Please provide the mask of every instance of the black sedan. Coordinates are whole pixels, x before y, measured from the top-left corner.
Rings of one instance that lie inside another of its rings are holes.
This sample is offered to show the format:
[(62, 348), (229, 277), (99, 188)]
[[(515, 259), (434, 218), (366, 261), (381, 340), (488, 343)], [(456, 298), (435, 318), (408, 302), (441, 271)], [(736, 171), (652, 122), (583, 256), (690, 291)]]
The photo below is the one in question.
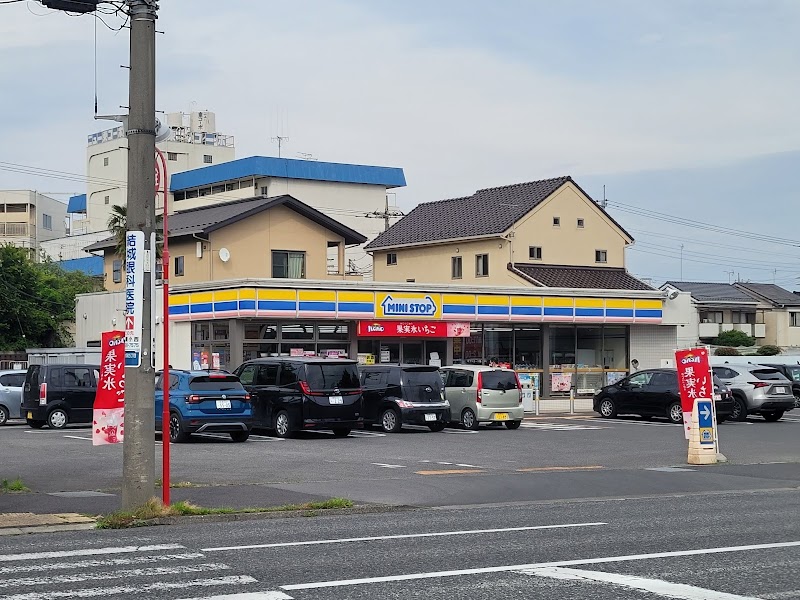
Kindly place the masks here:
[[(674, 423), (683, 423), (683, 417), (676, 369), (652, 369), (639, 371), (611, 385), (603, 387), (594, 396), (592, 409), (604, 418), (612, 418), (620, 414), (632, 414), (644, 417), (665, 417)], [(714, 375), (714, 397), (718, 423), (724, 421), (733, 413), (733, 400), (730, 390)]]

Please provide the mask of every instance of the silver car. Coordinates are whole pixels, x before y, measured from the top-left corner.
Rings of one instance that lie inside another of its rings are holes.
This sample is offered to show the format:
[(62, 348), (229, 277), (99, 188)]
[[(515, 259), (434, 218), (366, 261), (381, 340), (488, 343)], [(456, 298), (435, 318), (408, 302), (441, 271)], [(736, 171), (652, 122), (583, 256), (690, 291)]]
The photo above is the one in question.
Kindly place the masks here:
[(26, 370), (8, 370), (6, 371), (0, 371), (0, 425), (6, 425), (9, 419), (17, 419), (21, 418), (20, 409), (21, 411), (22, 390), (24, 383), (26, 374)]
[(723, 366), (713, 366), (713, 373), (725, 384), (730, 387), (733, 393), (734, 403), (732, 419), (738, 421), (744, 421), (748, 414), (760, 414), (767, 421), (779, 421), (786, 411), (794, 409), (794, 399), (791, 382), (776, 369), (750, 364), (745, 365), (727, 364)]
[(505, 423), (507, 429), (518, 429), (524, 416), (521, 387), (516, 371), (486, 366), (457, 365), (441, 368), (445, 389), (445, 398), (450, 403), (451, 419), (462, 424), (466, 429), (477, 430), (481, 422)]

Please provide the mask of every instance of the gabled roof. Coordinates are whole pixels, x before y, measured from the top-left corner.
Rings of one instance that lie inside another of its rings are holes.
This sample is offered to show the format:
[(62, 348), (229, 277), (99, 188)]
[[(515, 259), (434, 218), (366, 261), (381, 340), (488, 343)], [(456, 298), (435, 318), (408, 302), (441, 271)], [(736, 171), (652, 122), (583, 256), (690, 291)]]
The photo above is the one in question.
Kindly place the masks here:
[[(313, 221), (333, 232), (343, 237), (346, 245), (362, 244), (368, 238), (289, 195), (275, 197), (255, 197), (177, 212), (168, 216), (169, 238), (193, 235), (206, 236), (212, 232), (274, 207), (284, 206)], [(111, 237), (84, 248), (88, 252), (103, 250), (115, 247), (116, 239)]]
[[(568, 176), (479, 190), (471, 196), (443, 200), (419, 204), (408, 214), (368, 244), (365, 248), (371, 250), (431, 242), (498, 235), (503, 233), (568, 182), (573, 184), (592, 202), (591, 198)], [(596, 205), (628, 238), (633, 239), (602, 207)]]
[(754, 283), (739, 283), (734, 284), (740, 289), (756, 298), (765, 300), (777, 306), (800, 306), (800, 297), (787, 290), (774, 284)]
[(253, 156), (173, 174), (170, 180), (170, 188), (172, 192), (250, 177), (278, 177), (282, 178), (379, 185), (389, 188), (403, 187), (407, 184), (402, 168), (324, 162), (307, 160), (257, 156)]
[(516, 263), (507, 265), (510, 271), (538, 286), (544, 287), (602, 289), (652, 290), (653, 288), (629, 274), (624, 268), (606, 267), (586, 267), (551, 265), (539, 265), (523, 263)]
[(702, 303), (717, 302), (749, 304), (755, 304), (758, 302), (752, 297), (730, 284), (718, 283), (694, 282), (668, 281), (663, 286), (669, 286), (680, 291), (689, 292), (695, 300)]

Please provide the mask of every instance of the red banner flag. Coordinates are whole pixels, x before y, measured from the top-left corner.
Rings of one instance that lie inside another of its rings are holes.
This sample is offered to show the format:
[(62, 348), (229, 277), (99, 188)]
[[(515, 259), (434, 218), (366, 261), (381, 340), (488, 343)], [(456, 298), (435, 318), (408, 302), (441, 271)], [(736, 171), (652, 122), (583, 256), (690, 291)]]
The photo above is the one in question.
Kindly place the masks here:
[(713, 382), (710, 369), (708, 353), (706, 348), (692, 348), (694, 349), (677, 350), (675, 354), (684, 424), (685, 436), (689, 438), (692, 411), (696, 400), (713, 400)]
[(93, 409), (93, 445), (99, 445), (119, 443), (123, 442), (124, 436), (124, 393), (125, 331), (110, 331), (102, 333), (102, 347), (100, 373)]

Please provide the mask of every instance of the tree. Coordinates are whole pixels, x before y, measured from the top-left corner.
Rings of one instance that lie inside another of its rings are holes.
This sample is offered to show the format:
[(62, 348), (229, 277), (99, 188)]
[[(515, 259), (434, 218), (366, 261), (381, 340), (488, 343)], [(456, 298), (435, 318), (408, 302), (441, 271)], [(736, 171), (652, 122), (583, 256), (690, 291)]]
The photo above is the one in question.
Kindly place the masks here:
[[(115, 254), (121, 257), (125, 257), (125, 242), (127, 227), (127, 206), (117, 205), (113, 205), (107, 223), (107, 227), (115, 239)], [(163, 216), (159, 215), (156, 221), (157, 258), (161, 258), (161, 253), (163, 242)]]
[(756, 339), (739, 330), (728, 330), (720, 333), (714, 341), (714, 345), (735, 347), (746, 346), (752, 346), (756, 344)]
[(773, 345), (764, 345), (759, 347), (755, 354), (765, 356), (773, 356), (781, 354), (781, 348), (777, 346)]
[(75, 298), (77, 294), (90, 292), (95, 289), (95, 282), (91, 277), (79, 272), (66, 272), (58, 264), (48, 260), (38, 264), (32, 261), (27, 250), (10, 245), (2, 245), (0, 249), (0, 350), (23, 350), (29, 347), (66, 347), (72, 343), (71, 328), (75, 320)]

